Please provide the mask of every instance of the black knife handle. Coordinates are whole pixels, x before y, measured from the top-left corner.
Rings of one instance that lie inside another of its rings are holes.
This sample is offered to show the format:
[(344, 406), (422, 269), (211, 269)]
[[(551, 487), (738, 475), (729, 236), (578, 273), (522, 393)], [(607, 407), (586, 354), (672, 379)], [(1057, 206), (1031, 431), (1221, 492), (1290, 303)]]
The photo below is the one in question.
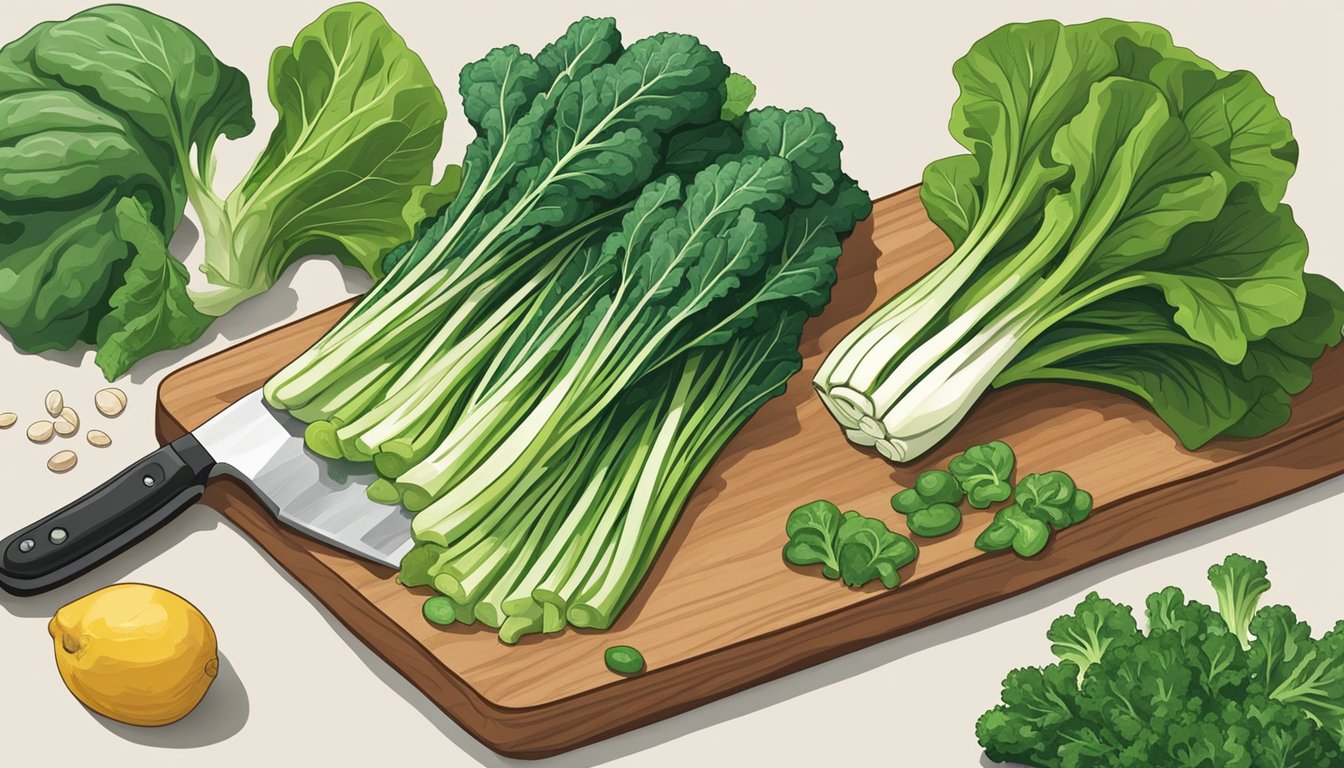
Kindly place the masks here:
[(58, 511), (0, 541), (0, 588), (17, 596), (42, 593), (71, 580), (116, 555), (156, 530), (202, 496), (205, 481), (216, 462), (194, 437), (188, 434), (142, 458), (87, 494)]

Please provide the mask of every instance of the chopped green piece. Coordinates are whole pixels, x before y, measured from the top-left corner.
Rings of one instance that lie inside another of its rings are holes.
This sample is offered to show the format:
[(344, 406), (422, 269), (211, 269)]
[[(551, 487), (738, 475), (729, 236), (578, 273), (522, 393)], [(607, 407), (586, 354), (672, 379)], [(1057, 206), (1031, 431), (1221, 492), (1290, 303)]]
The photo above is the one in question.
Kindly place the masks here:
[(1051, 471), (1044, 473), (1026, 475), (1019, 483), (1014, 491), (1014, 503), (1027, 514), (1050, 525), (1057, 530), (1068, 526), (1071, 522), (1070, 512), (1072, 508), (1072, 500), (1076, 490), (1073, 480), (1065, 473), (1058, 471)]
[(452, 624), (457, 619), (455, 605), (448, 597), (437, 595), (427, 599), (422, 606), (422, 611), (425, 618), (433, 624), (442, 625)]
[(1084, 491), (1079, 491), (1071, 477), (1062, 471), (1052, 471), (1044, 473), (1026, 475), (1014, 490), (1014, 503), (1030, 516), (1047, 523), (1056, 530), (1063, 529), (1084, 519), (1090, 514), (1092, 502), (1091, 495)]
[(394, 484), (386, 479), (381, 477), (371, 483), (366, 493), (369, 499), (379, 504), (392, 505), (398, 504), (400, 500), (400, 493)]
[(608, 669), (619, 674), (628, 675), (639, 674), (645, 670), (645, 661), (643, 655), (636, 649), (630, 646), (619, 645), (610, 647), (604, 653), (605, 662)]
[(889, 589), (897, 586), (900, 581), (898, 569), (914, 561), (917, 556), (917, 548), (912, 541), (903, 535), (892, 532), (880, 520), (868, 518), (851, 511), (844, 514), (839, 533), (840, 543), (838, 553), (841, 579), (850, 586), (862, 586), (875, 578), (879, 579)]
[(878, 578), (890, 589), (900, 582), (898, 570), (917, 558), (917, 548), (911, 540), (890, 530), (879, 520), (863, 516), (853, 510), (841, 514), (836, 504), (821, 500), (800, 507), (790, 514), (786, 527), (790, 540), (784, 549), (785, 561), (798, 565), (822, 564), (822, 575), (830, 579), (841, 579), (850, 586), (860, 586)]
[(910, 514), (907, 519), (907, 525), (914, 534), (927, 538), (933, 538), (945, 535), (953, 531), (960, 525), (962, 518), (961, 513), (957, 507), (949, 503), (936, 503)]
[(1094, 503), (1092, 495), (1088, 491), (1079, 490), (1075, 492), (1069, 508), (1069, 515), (1072, 524), (1076, 524), (1084, 520), (1090, 516)]
[(819, 500), (795, 509), (790, 515), (786, 524), (786, 532), (790, 538), (784, 549), (784, 560), (797, 565), (823, 564), (823, 575), (832, 579), (838, 578), (840, 573), (836, 552), (836, 539), (840, 525), (841, 515), (839, 508), (829, 501)]
[(980, 509), (988, 508), (992, 503), (1007, 500), (1012, 492), (1011, 479), (1015, 465), (1015, 456), (1011, 448), (1003, 441), (995, 441), (985, 444), (971, 446), (961, 455), (952, 459), (949, 465), (950, 472), (959, 482), (971, 506)]
[(996, 514), (994, 522), (977, 538), (975, 546), (983, 551), (998, 551), (1010, 547), (1022, 557), (1033, 557), (1044, 549), (1050, 538), (1050, 530), (1047, 524), (1029, 514), (1015, 504), (999, 510)]
[(959, 504), (963, 497), (963, 493), (956, 478), (949, 472), (941, 470), (931, 470), (922, 473), (916, 478), (915, 489), (921, 498), (925, 500), (929, 505), (938, 503)]
[(907, 515), (922, 509), (928, 505), (922, 497), (921, 497), (916, 489), (911, 488), (903, 490), (894, 495), (891, 501), (892, 507), (899, 513)]
[(962, 501), (963, 494), (956, 478), (951, 474), (942, 470), (930, 470), (922, 473), (917, 477), (913, 488), (900, 491), (891, 500), (892, 507), (899, 513), (908, 515), (937, 504), (957, 505)]
[(975, 547), (983, 551), (991, 552), (1004, 550), (1010, 548), (1017, 531), (1016, 527), (996, 515), (994, 520), (979, 536), (975, 542)]
[(1013, 550), (1020, 556), (1030, 558), (1041, 552), (1049, 542), (1050, 530), (1045, 523), (1031, 516), (1016, 506), (1009, 506), (1000, 511), (1004, 519), (1016, 528), (1012, 543)]

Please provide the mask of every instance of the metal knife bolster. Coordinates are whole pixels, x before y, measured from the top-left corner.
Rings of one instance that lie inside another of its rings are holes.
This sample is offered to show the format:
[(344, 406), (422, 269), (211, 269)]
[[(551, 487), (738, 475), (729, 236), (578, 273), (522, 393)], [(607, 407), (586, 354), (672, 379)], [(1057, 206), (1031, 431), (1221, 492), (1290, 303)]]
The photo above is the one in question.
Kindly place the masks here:
[(206, 480), (216, 463), (206, 449), (191, 435), (186, 435), (140, 459), (101, 485), (60, 510), (20, 530), (0, 542), (0, 588), (18, 595), (37, 594), (63, 584), (143, 539), (201, 497)]

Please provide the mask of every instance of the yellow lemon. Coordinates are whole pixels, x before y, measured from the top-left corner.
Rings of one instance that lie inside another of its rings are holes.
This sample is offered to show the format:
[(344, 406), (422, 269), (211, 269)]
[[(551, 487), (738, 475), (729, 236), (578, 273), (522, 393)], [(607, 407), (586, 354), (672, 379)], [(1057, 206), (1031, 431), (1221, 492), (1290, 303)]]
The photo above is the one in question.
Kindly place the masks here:
[(59, 608), (49, 625), (59, 673), (72, 694), (91, 710), (120, 722), (145, 726), (165, 725), (184, 717), (199, 703), (216, 676), (218, 668), (216, 635), (208, 621), (195, 606), (172, 592), (144, 584), (127, 583), (106, 587)]

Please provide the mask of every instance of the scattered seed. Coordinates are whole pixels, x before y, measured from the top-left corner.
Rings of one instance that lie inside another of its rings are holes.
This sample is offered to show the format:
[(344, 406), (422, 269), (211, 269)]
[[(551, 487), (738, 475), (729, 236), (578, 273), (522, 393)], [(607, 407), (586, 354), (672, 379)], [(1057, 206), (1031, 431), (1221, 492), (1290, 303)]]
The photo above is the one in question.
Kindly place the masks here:
[(102, 415), (109, 417), (115, 417), (123, 411), (127, 403), (127, 398), (124, 392), (117, 388), (106, 388), (96, 393), (95, 398), (95, 406)]
[(0, 413), (0, 429), (8, 429), (16, 423), (17, 419), (17, 414), (10, 412)]
[(45, 407), (47, 411), (53, 418), (60, 415), (64, 406), (63, 394), (58, 390), (50, 390), (45, 397)]
[(46, 421), (39, 421), (33, 423), (27, 430), (27, 437), (32, 441), (36, 443), (44, 443), (50, 440), (54, 433), (54, 426), (52, 422)]
[(53, 455), (47, 462), (47, 466), (52, 472), (61, 473), (65, 472), (73, 468), (77, 462), (77, 456), (73, 451), (67, 450), (62, 450)]
[(106, 447), (110, 445), (112, 441), (108, 434), (100, 430), (90, 430), (86, 436), (89, 443), (96, 447)]
[(54, 423), (54, 429), (57, 434), (64, 437), (68, 437), (77, 433), (79, 428), (80, 422), (78, 415), (73, 409), (67, 406), (63, 408), (60, 414)]

